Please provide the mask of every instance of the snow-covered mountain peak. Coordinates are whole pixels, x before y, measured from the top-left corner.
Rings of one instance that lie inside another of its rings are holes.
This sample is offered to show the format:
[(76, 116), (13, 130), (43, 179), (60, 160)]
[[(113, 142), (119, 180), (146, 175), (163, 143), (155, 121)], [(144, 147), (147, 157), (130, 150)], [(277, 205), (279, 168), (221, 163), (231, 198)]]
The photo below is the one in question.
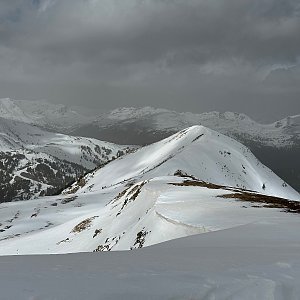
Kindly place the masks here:
[(132, 107), (126, 107), (118, 108), (113, 110), (109, 113), (108, 118), (116, 120), (124, 120), (136, 118), (140, 118), (144, 117), (148, 115), (154, 115), (160, 113), (165, 113), (169, 112), (169, 111), (165, 109), (155, 108), (147, 106), (147, 107), (138, 108)]
[(230, 138), (203, 126), (196, 125), (183, 130), (161, 141), (142, 148), (135, 152), (112, 162), (108, 165), (89, 176), (85, 185), (77, 191), (80, 193), (85, 193), (89, 191), (97, 191), (126, 183), (131, 184), (139, 181), (152, 179), (156, 177), (174, 175), (179, 169), (185, 174), (193, 176), (201, 180), (225, 186), (231, 186), (259, 192), (274, 196), (298, 200), (300, 195), (269, 169), (260, 163), (247, 148), (238, 142)]
[(280, 128), (285, 131), (287, 131), (294, 134), (295, 137), (300, 137), (300, 115), (292, 115), (294, 116), (289, 116), (272, 124), (275, 128)]

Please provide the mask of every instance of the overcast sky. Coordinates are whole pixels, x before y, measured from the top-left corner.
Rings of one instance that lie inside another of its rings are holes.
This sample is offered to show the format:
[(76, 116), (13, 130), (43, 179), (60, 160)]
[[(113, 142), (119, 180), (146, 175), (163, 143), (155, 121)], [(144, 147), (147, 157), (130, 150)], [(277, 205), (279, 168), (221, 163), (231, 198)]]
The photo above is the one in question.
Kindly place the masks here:
[(300, 0), (87, 0), (0, 0), (0, 96), (21, 99), (46, 99), (54, 102), (89, 106), (107, 109), (123, 106), (143, 106), (147, 105), (185, 111), (201, 112), (215, 110), (222, 111), (226, 110), (244, 112), (257, 119), (273, 119), (300, 112)]

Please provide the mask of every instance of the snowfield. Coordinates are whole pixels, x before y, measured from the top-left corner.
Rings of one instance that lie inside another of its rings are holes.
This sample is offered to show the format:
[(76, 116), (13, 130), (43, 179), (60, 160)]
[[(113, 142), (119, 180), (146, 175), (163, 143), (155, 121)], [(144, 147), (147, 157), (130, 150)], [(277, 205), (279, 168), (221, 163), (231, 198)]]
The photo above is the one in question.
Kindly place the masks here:
[(300, 293), (300, 233), (297, 229), (300, 225), (298, 216), (282, 214), (282, 216), (220, 231), (197, 235), (171, 241), (142, 249), (130, 251), (91, 253), (82, 253), (63, 255), (49, 255), (0, 257), (1, 270), (0, 275), (1, 299), (5, 300), (18, 299), (52, 300), (57, 299), (63, 300), (76, 299), (129, 299), (181, 299), (250, 300), (298, 300)]
[(141, 148), (134, 152), (121, 157), (86, 175), (64, 191), (61, 195), (26, 201), (0, 204), (0, 278), (1, 298), (6, 299), (115, 299), (120, 297), (129, 299), (299, 299), (300, 289), (300, 233), (297, 229), (300, 225), (300, 195), (270, 170), (259, 162), (246, 147), (228, 137), (201, 126), (193, 126), (157, 143)]

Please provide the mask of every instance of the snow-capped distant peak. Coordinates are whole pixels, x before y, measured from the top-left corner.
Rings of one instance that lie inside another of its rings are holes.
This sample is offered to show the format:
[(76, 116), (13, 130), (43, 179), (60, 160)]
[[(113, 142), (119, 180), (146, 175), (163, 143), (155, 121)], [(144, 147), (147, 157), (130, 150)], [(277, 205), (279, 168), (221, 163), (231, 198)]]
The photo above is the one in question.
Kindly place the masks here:
[(109, 118), (117, 120), (124, 120), (134, 118), (140, 118), (149, 115), (169, 112), (168, 110), (164, 109), (149, 107), (150, 106), (146, 107), (138, 108), (130, 107), (126, 107), (118, 108), (110, 112), (108, 116)]
[(16, 101), (13, 100), (9, 98), (2, 98), (4, 99), (0, 99), (0, 117), (17, 121), (19, 121), (27, 123), (32, 123), (32, 119), (17, 105)]
[(18, 121), (39, 126), (45, 128), (53, 130), (54, 129), (64, 133), (73, 130), (73, 129), (93, 121), (95, 117), (93, 116), (88, 117), (75, 111), (75, 110), (68, 107), (62, 104), (55, 104), (42, 100), (35, 101), (31, 100), (13, 100), (9, 98), (0, 99), (0, 117), (7, 119)]

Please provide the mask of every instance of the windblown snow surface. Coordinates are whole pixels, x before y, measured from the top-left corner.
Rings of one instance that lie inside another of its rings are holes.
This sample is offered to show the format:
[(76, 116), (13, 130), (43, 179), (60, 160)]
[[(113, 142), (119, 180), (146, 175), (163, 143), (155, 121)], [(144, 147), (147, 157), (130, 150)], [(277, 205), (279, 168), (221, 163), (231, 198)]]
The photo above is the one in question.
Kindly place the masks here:
[[(115, 299), (120, 297), (129, 299), (300, 299), (300, 235), (299, 229), (300, 195), (258, 161), (247, 148), (232, 139), (200, 126), (195, 126), (177, 133), (169, 138), (122, 157), (87, 175), (65, 191), (63, 195), (21, 202), (0, 204), (0, 254), (7, 257), (0, 257), (0, 286), (2, 299)], [(33, 255), (38, 254), (60, 254), (75, 253), (64, 255)], [(113, 250), (133, 250), (109, 252)]]

